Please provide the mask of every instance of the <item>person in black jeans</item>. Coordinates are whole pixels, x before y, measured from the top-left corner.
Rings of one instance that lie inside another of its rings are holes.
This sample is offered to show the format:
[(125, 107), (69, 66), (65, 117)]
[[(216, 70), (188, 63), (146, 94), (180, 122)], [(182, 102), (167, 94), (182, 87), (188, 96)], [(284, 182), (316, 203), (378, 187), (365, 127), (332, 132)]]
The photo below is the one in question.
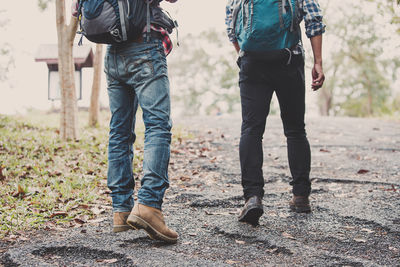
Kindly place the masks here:
[[(272, 95), (275, 92), (279, 102), (284, 131), (287, 141), (289, 167), (293, 179), (290, 183), (293, 187), (293, 197), (289, 204), (290, 208), (296, 212), (311, 212), (309, 197), (311, 190), (311, 184), (309, 176), (311, 156), (309, 143), (306, 136), (304, 119), (305, 111), (304, 51), (301, 41), (294, 48), (285, 50), (278, 55), (259, 52), (244, 52), (240, 50), (232, 28), (232, 10), (239, 0), (230, 0), (227, 6), (226, 24), (229, 38), (239, 54), (238, 65), (240, 69), (239, 81), (242, 111), (242, 125), (239, 149), (242, 181), (245, 203), (244, 207), (239, 215), (239, 221), (248, 222), (256, 226), (263, 212), (262, 199), (264, 195), (264, 179), (262, 170), (263, 160), (262, 140), (266, 124), (266, 119), (269, 113)], [(314, 56), (314, 66), (312, 72), (312, 89), (317, 90), (322, 87), (325, 78), (322, 68), (322, 34), (325, 30), (325, 26), (322, 22), (322, 15), (318, 3), (314, 0), (299, 0), (302, 16), (306, 22), (306, 34), (310, 38)]]

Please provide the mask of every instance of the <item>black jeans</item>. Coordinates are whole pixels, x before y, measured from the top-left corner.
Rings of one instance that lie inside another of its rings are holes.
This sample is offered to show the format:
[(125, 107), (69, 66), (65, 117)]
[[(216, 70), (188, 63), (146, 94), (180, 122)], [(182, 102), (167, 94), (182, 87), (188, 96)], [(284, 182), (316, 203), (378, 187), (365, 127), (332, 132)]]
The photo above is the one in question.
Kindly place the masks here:
[(240, 143), (239, 148), (243, 191), (246, 200), (252, 196), (264, 197), (264, 180), (262, 168), (263, 160), (262, 138), (265, 130), (266, 120), (269, 113), (271, 99), (274, 92), (276, 93), (279, 103), (284, 132), (287, 139), (288, 160), (291, 174), (293, 179), (290, 184), (293, 185), (293, 195), (308, 196), (311, 190), (311, 183), (309, 178), (311, 157), (310, 148), (306, 135), (304, 119), (305, 107), (305, 95), (304, 62), (302, 55), (293, 56), (290, 64), (286, 65), (288, 58), (271, 60), (259, 56), (245, 55), (239, 58), (238, 63), (240, 69), (239, 80), (242, 110), (242, 123)]

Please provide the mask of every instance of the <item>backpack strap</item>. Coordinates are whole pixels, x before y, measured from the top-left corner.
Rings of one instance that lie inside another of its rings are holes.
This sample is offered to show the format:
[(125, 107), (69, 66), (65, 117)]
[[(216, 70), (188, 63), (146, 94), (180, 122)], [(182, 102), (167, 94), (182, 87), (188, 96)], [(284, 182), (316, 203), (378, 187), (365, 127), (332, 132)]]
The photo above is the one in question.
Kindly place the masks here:
[(295, 12), (293, 8), (292, 2), (291, 0), (287, 1), (289, 2), (290, 10), (292, 15), (292, 19), (290, 28), (290, 32), (293, 32), (294, 30), (294, 22), (296, 18), (296, 16)]
[(295, 29), (295, 21), (297, 21), (297, 17), (296, 19), (297, 13), (296, 15), (297, 9), (297, 4), (294, 8), (293, 5), (292, 0), (280, 0), (282, 1), (278, 1), (279, 16), (280, 22), (280, 27), (284, 29), (283, 14), (286, 14), (286, 2), (288, 2), (290, 8), (291, 16), (292, 14), (292, 19), (290, 27), (290, 32), (293, 32)]
[(78, 1), (78, 11), (77, 15), (79, 26), (79, 31), (78, 29), (77, 34), (81, 34), (81, 36), (78, 42), (78, 46), (81, 46), (83, 42), (82, 24), (82, 12), (83, 2), (86, 0), (82, 0)]
[(119, 9), (120, 19), (122, 34), (122, 41), (126, 41), (127, 39), (127, 30), (125, 18), (125, 14), (123, 4), (123, 0), (118, 0), (118, 5)]
[(243, 1), (239, 1), (233, 8), (232, 19), (233, 20), (232, 25), (232, 30), (234, 34), (236, 31), (236, 25), (238, 17), (239, 10), (240, 10), (242, 6), (243, 9), (242, 2)]
[[(286, 12), (285, 5), (286, 7), (286, 0), (282, 0), (281, 2), (283, 3), (281, 3), (282, 7), (281, 5), (282, 13), (283, 14), (287, 13)], [(290, 0), (289, 1), (290, 3)]]
[(286, 12), (285, 8), (286, 0), (280, 0), (282, 1), (278, 1), (279, 18), (280, 22), (280, 28), (283, 29), (284, 27), (283, 14), (287, 13)]
[(145, 0), (147, 7), (146, 6), (147, 11), (146, 20), (146, 41), (148, 42), (150, 41), (151, 27), (150, 21), (151, 23), (150, 4), (154, 1), (152, 0)]

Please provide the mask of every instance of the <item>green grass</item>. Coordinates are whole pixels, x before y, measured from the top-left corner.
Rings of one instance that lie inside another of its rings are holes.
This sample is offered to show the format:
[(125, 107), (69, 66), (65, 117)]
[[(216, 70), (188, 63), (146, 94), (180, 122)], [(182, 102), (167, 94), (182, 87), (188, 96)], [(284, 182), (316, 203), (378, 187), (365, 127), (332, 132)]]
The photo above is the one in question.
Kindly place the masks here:
[[(95, 207), (111, 208), (111, 201), (106, 183), (107, 165), (108, 123), (109, 117), (108, 113), (102, 113), (98, 128), (87, 128), (87, 112), (79, 112), (80, 124), (79, 128), (80, 136), (79, 141), (64, 141), (60, 139), (58, 132), (59, 114), (38, 112), (31, 112), (23, 117), (0, 116), (0, 238), (22, 231), (46, 227), (49, 222), (53, 225), (73, 223), (75, 218), (94, 219), (96, 215), (91, 208)], [(136, 176), (140, 175), (143, 156), (143, 136), (144, 130), (141, 122), (138, 122), (136, 128), (137, 138), (135, 146), (134, 172)], [(181, 129), (174, 129), (172, 144), (188, 135)]]

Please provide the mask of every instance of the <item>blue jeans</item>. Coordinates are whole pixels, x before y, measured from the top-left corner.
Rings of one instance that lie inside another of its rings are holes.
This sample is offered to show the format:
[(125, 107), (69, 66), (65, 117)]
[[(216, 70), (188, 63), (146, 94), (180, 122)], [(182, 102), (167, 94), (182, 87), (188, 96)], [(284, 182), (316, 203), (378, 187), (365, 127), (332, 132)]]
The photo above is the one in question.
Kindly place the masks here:
[(145, 127), (144, 156), (143, 163), (143, 176), (141, 180), (141, 187), (138, 193), (138, 202), (144, 205), (160, 209), (166, 189), (169, 187), (168, 172), (170, 153), (171, 131), (172, 125), (170, 117), (170, 93), (166, 59), (161, 41), (156, 38), (147, 43), (132, 43), (121, 45), (112, 45), (108, 46), (105, 58), (105, 71), (107, 78), (109, 101), (111, 114), (108, 153), (108, 186), (111, 191), (114, 212), (130, 212), (134, 205), (133, 195), (135, 186), (132, 163), (134, 155), (133, 150), (133, 144), (136, 138), (135, 129), (136, 112), (139, 104), (143, 112), (143, 119)]

